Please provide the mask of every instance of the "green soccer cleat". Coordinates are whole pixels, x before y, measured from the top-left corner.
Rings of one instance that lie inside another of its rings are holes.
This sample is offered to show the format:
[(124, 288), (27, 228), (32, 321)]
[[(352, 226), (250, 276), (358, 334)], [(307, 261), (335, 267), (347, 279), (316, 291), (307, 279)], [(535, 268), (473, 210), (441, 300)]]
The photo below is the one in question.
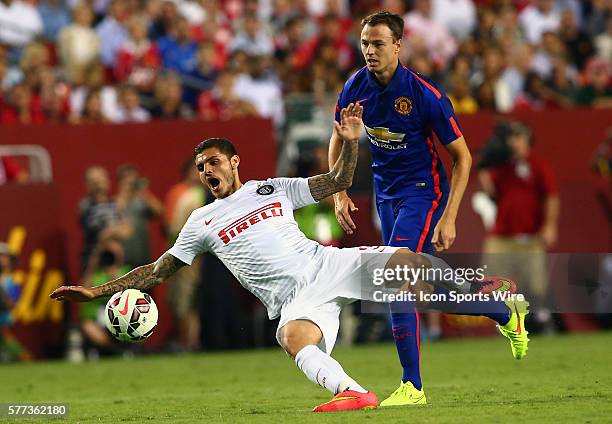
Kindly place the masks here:
[(411, 405), (418, 405), (427, 403), (425, 394), (423, 389), (417, 390), (412, 383), (408, 381), (409, 382), (401, 383), (400, 385), (389, 397), (380, 403), (380, 407)]
[(529, 302), (516, 300), (504, 300), (511, 312), (510, 319), (504, 326), (498, 325), (497, 327), (502, 335), (510, 340), (512, 354), (515, 359), (522, 359), (527, 353), (529, 340), (527, 331), (524, 325), (525, 317), (529, 312), (528, 310)]

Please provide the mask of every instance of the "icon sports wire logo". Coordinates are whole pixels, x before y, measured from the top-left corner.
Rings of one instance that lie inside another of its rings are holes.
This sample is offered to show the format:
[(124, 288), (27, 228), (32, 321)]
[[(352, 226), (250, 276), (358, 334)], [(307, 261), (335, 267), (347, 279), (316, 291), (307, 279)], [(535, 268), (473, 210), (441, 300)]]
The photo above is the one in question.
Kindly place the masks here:
[(283, 216), (282, 206), (280, 202), (274, 202), (255, 210), (236, 220), (221, 230), (218, 235), (225, 244), (229, 243), (231, 239), (235, 238), (239, 234), (256, 224), (262, 221), (270, 218)]

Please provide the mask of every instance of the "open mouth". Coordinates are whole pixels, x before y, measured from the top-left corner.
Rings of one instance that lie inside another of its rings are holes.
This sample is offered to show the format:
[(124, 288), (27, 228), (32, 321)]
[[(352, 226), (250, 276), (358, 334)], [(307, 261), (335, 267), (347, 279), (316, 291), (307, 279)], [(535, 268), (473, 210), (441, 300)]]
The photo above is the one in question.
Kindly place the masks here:
[(378, 64), (378, 61), (375, 59), (367, 59), (367, 64), (371, 66), (374, 66)]
[(207, 177), (207, 181), (210, 188), (214, 191), (218, 189), (220, 184), (220, 180), (218, 178), (214, 177)]

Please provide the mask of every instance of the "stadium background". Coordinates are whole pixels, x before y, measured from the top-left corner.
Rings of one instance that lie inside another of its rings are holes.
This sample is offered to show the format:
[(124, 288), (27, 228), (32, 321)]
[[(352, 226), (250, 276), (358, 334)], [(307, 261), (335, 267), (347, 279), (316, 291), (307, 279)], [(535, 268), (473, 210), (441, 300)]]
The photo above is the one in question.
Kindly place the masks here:
[[(245, 160), (240, 169), (245, 180), (280, 175), (306, 175), (316, 167), (317, 154), (328, 141), (335, 98), (345, 78), (362, 65), (359, 50), (359, 17), (383, 7), (406, 16), (403, 62), (437, 81), (449, 94), (460, 116), (460, 124), (474, 155), (490, 140), (500, 119), (521, 121), (533, 130), (536, 151), (551, 163), (560, 182), (561, 212), (559, 239), (553, 252), (604, 254), (611, 251), (609, 167), (597, 168), (597, 160), (609, 161), (609, 128), (612, 124), (611, 53), (612, 22), (609, 3), (596, 1), (372, 1), (48, 1), (0, 2), (0, 154), (6, 159), (4, 184), (0, 186), (0, 237), (18, 257), (14, 277), (22, 291), (13, 312), (14, 324), (6, 328), (34, 358), (63, 357), (69, 349), (68, 334), (78, 321), (77, 307), (53, 304), (46, 295), (63, 281), (80, 281), (79, 255), (83, 243), (77, 215), (78, 200), (86, 194), (82, 175), (89, 166), (102, 165), (113, 175), (120, 164), (131, 163), (149, 180), (151, 191), (161, 199), (180, 178), (180, 168), (199, 140), (220, 135), (235, 141)], [(202, 286), (212, 289), (199, 298), (202, 317), (202, 349), (263, 346), (273, 344), (274, 323), (266, 323), (253, 298), (240, 293), (232, 279), (204, 271)], [(341, 245), (379, 244), (379, 235), (372, 217), (371, 190), (367, 145), (363, 142), (353, 195), (360, 207), (357, 234), (336, 241)], [(479, 183), (472, 177), (457, 223), (458, 238), (452, 252), (480, 252), (485, 229), (469, 202)], [(165, 287), (153, 292), (162, 312), (159, 330), (145, 346), (145, 351), (165, 351), (174, 335), (173, 319), (165, 303)], [(477, 320), (446, 320), (445, 335), (492, 334), (492, 326)], [(572, 319), (562, 318), (564, 330), (593, 330), (601, 325), (592, 315), (572, 315)], [(167, 248), (159, 219), (149, 225), (154, 257)], [(206, 314), (219, 295), (233, 298), (228, 304), (235, 313), (223, 315)], [(433, 7), (432, 19), (421, 14), (428, 4)], [(544, 17), (533, 9), (551, 7)], [(48, 157), (51, 174), (40, 167)]]

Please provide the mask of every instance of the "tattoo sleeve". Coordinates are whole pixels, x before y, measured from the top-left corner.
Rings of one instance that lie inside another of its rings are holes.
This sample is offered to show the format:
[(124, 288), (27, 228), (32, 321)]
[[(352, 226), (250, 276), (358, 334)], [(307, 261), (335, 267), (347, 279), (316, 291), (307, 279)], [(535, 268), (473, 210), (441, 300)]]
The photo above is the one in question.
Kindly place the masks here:
[(339, 158), (331, 170), (327, 173), (314, 176), (309, 178), (308, 181), (311, 194), (317, 202), (331, 195), (347, 189), (351, 186), (354, 173), (357, 161), (358, 151), (358, 142), (344, 140)]
[(180, 268), (187, 265), (167, 252), (156, 261), (156, 262), (139, 267), (120, 277), (105, 284), (93, 288), (96, 297), (110, 296), (115, 293), (129, 288), (133, 288), (141, 290), (147, 290), (159, 284), (176, 272)]

